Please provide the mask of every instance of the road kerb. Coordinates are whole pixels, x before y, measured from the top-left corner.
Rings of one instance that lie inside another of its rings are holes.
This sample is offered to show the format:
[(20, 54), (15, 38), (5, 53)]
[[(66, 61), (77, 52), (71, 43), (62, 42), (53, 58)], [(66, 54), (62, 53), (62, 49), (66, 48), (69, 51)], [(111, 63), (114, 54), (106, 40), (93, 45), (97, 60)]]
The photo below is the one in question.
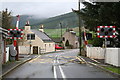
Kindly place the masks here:
[(99, 65), (91, 62), (88, 62), (88, 64), (90, 64), (94, 66), (103, 70), (111, 74), (116, 77), (120, 78), (120, 74), (118, 74), (106, 69)]
[(84, 61), (86, 61), (84, 62), (94, 66), (103, 70), (111, 74), (116, 77), (120, 78), (120, 74), (118, 74), (106, 69), (99, 65), (91, 62), (89, 62), (84, 59), (80, 56), (77, 57), (80, 58)]
[(106, 69), (99, 65), (91, 62), (88, 62), (88, 63), (101, 69), (111, 74), (116, 77), (120, 78), (120, 74), (118, 74)]
[(18, 64), (7, 71), (3, 74), (1, 75), (0, 76), (1, 77), (5, 76), (7, 74), (16, 68), (25, 63), (33, 59), (31, 58), (28, 59)]

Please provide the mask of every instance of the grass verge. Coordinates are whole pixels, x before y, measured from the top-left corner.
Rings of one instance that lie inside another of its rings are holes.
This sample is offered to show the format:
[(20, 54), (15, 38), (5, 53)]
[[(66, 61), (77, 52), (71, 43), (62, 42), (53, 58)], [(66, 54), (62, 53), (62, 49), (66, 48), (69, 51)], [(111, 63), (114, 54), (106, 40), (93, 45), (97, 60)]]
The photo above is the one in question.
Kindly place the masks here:
[(112, 66), (104, 66), (104, 68), (113, 72), (116, 73), (120, 74), (120, 68)]

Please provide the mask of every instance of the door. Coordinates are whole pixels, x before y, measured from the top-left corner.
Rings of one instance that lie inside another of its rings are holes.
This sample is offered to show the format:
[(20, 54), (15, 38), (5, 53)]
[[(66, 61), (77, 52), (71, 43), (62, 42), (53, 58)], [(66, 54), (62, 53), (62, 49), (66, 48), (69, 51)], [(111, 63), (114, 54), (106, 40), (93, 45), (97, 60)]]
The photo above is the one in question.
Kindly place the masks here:
[(33, 54), (38, 54), (38, 46), (33, 46)]

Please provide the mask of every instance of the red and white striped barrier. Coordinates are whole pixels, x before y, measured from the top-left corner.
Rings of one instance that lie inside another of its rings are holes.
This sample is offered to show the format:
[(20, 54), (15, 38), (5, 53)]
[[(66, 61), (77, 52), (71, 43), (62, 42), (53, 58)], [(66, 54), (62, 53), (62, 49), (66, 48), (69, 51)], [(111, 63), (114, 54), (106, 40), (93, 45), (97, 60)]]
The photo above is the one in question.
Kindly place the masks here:
[(84, 32), (84, 36), (85, 42), (84, 40), (85, 45), (88, 45), (87, 37), (86, 36), (86, 32)]

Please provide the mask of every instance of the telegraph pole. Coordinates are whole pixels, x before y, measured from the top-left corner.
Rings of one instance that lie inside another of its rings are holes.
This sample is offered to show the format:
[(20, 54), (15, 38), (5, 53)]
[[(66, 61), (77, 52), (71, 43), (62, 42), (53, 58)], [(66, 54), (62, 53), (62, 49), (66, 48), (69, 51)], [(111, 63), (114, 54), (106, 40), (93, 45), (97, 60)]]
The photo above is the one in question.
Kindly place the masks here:
[(78, 21), (79, 33), (79, 53), (81, 56), (81, 44), (82, 46), (81, 40), (82, 42), (81, 37), (81, 24), (80, 11), (80, 0), (78, 2), (78, 10), (76, 10), (72, 9), (72, 11), (76, 13), (78, 16)]
[(79, 32), (79, 52), (81, 56), (81, 27), (80, 18), (81, 20), (80, 15), (80, 0), (79, 0), (78, 5), (78, 12), (79, 10), (78, 15), (78, 20)]

